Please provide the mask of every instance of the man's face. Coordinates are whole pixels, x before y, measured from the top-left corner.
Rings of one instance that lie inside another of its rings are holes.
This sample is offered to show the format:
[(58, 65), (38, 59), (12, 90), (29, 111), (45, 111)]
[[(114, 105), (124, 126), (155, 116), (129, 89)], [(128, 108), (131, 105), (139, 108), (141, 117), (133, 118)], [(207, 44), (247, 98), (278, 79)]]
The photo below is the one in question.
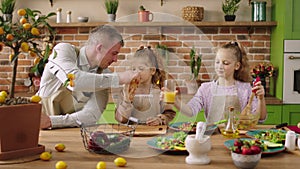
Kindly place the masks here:
[(113, 46), (107, 48), (103, 47), (101, 49), (100, 55), (102, 55), (98, 57), (100, 57), (100, 62), (98, 66), (104, 69), (111, 65), (113, 62), (117, 62), (117, 57), (120, 51), (121, 47), (122, 47), (120, 43), (114, 43)]

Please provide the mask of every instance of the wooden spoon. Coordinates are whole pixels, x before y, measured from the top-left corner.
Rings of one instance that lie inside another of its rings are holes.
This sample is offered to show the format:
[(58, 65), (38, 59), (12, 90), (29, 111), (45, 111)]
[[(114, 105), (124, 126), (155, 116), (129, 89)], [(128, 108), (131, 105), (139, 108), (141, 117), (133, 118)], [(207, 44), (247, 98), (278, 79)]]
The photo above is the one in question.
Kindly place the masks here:
[(249, 101), (245, 108), (243, 110), (240, 115), (243, 116), (248, 116), (251, 112), (251, 107), (253, 99), (255, 95), (253, 91), (250, 96)]

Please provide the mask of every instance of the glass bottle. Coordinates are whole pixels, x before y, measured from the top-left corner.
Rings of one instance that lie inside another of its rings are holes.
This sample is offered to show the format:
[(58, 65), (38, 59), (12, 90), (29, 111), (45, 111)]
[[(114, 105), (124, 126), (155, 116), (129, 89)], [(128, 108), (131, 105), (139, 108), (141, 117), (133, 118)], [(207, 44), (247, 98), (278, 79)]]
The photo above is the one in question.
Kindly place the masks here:
[(220, 131), (222, 131), (222, 135), (228, 138), (236, 138), (238, 135), (239, 134), (237, 128), (236, 130), (234, 119), (235, 121), (234, 112), (234, 107), (229, 107), (228, 117), (227, 122), (224, 129), (222, 130)]

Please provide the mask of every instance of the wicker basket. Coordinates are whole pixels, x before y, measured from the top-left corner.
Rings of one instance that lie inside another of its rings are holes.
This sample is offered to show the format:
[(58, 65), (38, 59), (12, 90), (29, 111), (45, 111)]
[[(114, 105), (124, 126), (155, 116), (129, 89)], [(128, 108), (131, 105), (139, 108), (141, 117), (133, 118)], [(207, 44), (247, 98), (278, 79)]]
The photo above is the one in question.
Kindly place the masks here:
[(193, 6), (187, 6), (182, 8), (182, 17), (184, 20), (191, 21), (202, 21), (203, 19), (204, 13), (204, 9), (203, 7)]
[(130, 147), (131, 137), (133, 136), (135, 129), (136, 128), (130, 125), (116, 124), (97, 124), (95, 125), (81, 126), (81, 133), (83, 140), (84, 146), (88, 151), (99, 154), (116, 154), (121, 153), (125, 151)]

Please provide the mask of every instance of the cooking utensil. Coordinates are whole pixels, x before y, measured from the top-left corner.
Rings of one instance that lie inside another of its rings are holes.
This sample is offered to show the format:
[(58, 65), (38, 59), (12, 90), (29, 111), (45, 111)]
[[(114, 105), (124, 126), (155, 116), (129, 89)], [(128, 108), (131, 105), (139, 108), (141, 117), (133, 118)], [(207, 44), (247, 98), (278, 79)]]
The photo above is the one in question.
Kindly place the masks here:
[(243, 110), (240, 115), (240, 118), (241, 120), (245, 118), (248, 119), (250, 118), (246, 117), (251, 113), (251, 107), (253, 99), (255, 95), (253, 92), (252, 92), (250, 96), (249, 101), (245, 108)]

